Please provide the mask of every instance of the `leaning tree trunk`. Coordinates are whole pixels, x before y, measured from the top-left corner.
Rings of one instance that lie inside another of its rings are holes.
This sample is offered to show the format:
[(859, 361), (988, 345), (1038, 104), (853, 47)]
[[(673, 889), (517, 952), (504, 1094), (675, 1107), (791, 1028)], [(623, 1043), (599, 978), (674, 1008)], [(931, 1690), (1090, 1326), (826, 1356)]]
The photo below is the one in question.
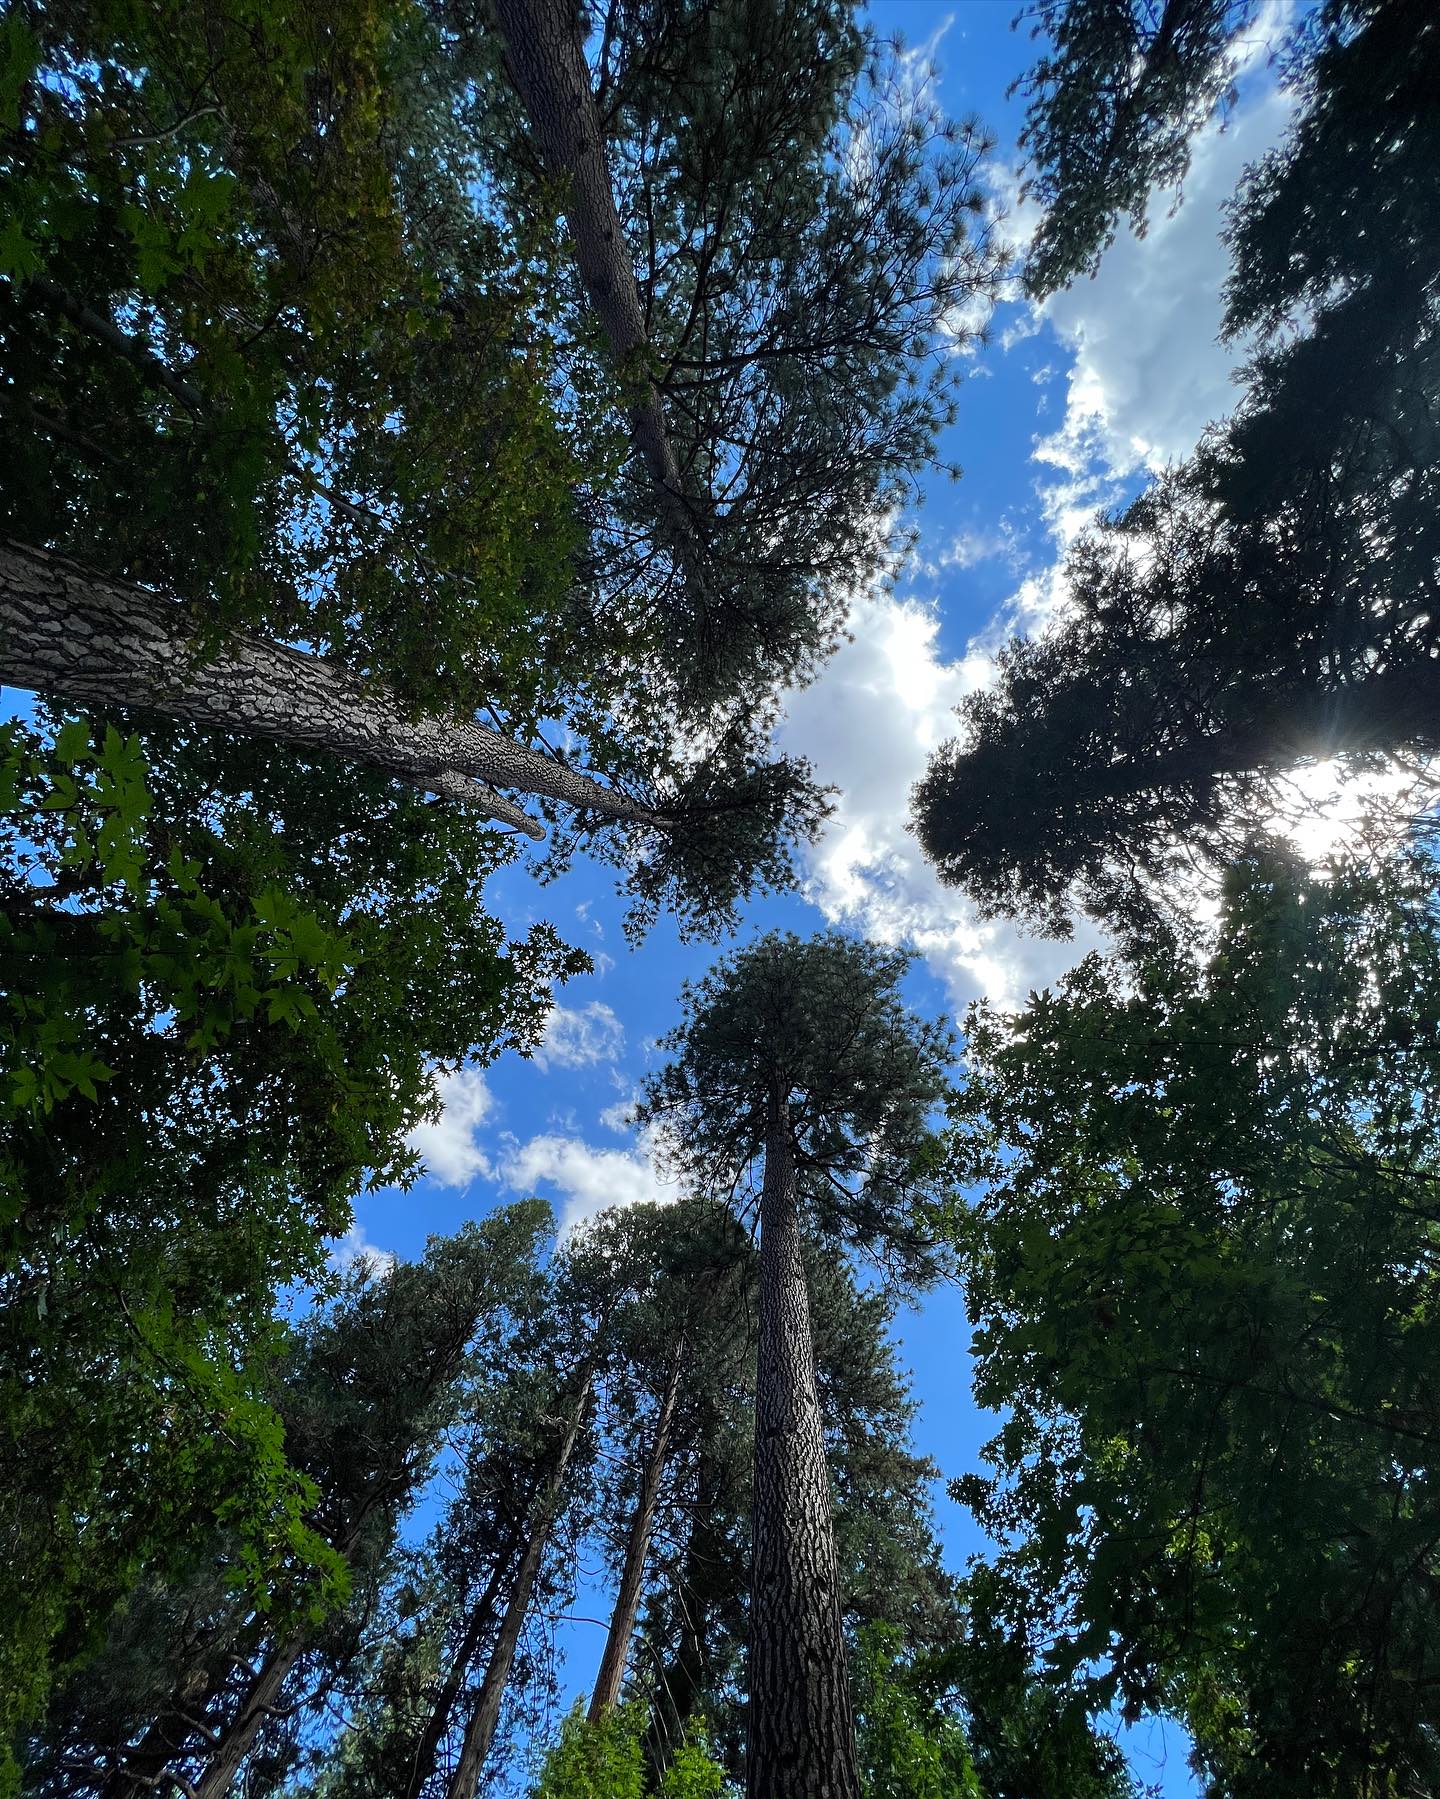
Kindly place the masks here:
[(0, 679), (76, 702), (153, 710), (195, 725), (329, 751), (441, 795), (462, 801), (538, 839), (545, 835), (534, 819), (495, 790), (495, 785), (554, 799), (611, 817), (658, 825), (656, 817), (622, 795), (470, 718), (430, 714), (415, 719), (382, 683), (363, 680), (332, 662), (235, 630), (210, 633), (181, 604), (145, 589), (109, 579), (44, 550), (0, 540)]
[(597, 1722), (619, 1701), (631, 1642), (636, 1628), (653, 1525), (667, 1459), (684, 1358), (685, 1340), (683, 1330), (675, 1345), (667, 1381), (658, 1412), (654, 1437), (644, 1466), (607, 1639), (588, 1713), (591, 1722)]
[(416, 1799), (435, 1771), (440, 1746), (449, 1728), (452, 1713), (470, 1666), (494, 1620), (496, 1607), (502, 1585), (509, 1572), (514, 1544), (507, 1540), (480, 1599), (471, 1610), (448, 1674), (440, 1687), (412, 1761), (410, 1773), (401, 1791), (400, 1799)]
[(559, 1505), (565, 1475), (581, 1426), (594, 1374), (585, 1372), (547, 1481), (533, 1512), (529, 1534), (474, 1711), (465, 1732), (460, 1757), (447, 1791), (447, 1799), (474, 1799), (498, 1724), (501, 1705), (545, 1548)]
[(219, 1740), (203, 1776), (194, 1790), (194, 1799), (222, 1799), (229, 1793), (256, 1738), (266, 1721), (276, 1713), (287, 1677), (307, 1646), (304, 1634), (296, 1634), (272, 1650), (248, 1685), (238, 1711), (230, 1727)]
[(748, 1799), (859, 1799), (860, 1785), (843, 1636), (832, 1502), (817, 1391), (808, 1295), (802, 1259), (795, 1174), (787, 1108), (779, 1092), (772, 1098), (761, 1205), (760, 1303), (753, 1508), (753, 1560), (749, 1656)]
[(685, 497), (659, 394), (645, 369), (649, 348), (641, 297), (616, 205), (576, 9), (571, 0), (494, 0), (508, 67), (549, 172), (565, 181), (564, 208), (586, 297), (605, 337), (614, 366), (635, 385), (628, 419), (632, 443), (654, 486), (659, 511), (687, 565), (687, 576), (702, 587), (704, 583), (694, 520)]

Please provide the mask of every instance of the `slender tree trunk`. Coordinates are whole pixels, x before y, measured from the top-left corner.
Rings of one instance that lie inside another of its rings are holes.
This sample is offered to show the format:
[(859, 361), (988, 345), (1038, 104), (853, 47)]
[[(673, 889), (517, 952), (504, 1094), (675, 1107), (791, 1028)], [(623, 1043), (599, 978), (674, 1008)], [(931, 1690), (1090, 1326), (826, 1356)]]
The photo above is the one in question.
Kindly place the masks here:
[(645, 1462), (605, 1648), (588, 1712), (590, 1722), (596, 1722), (618, 1702), (639, 1610), (652, 1531), (667, 1459), (684, 1358), (685, 1340), (683, 1330), (674, 1349), (667, 1381), (658, 1412), (653, 1440)]
[(307, 1638), (298, 1632), (271, 1651), (251, 1681), (232, 1724), (219, 1741), (195, 1792), (196, 1799), (224, 1799), (235, 1782), (245, 1758), (264, 1724), (278, 1706), (286, 1678), (305, 1650)]
[(149, 709), (200, 726), (329, 751), (478, 809), (539, 839), (543, 828), (490, 784), (556, 799), (606, 816), (655, 824), (660, 821), (624, 796), (472, 719), (429, 714), (414, 719), (382, 684), (363, 680), (331, 662), (242, 632), (224, 630), (202, 655), (197, 640), (204, 630), (183, 606), (161, 595), (104, 577), (44, 550), (0, 540), (0, 679), (75, 702)]
[(558, 1509), (566, 1470), (581, 1428), (594, 1374), (585, 1372), (547, 1481), (533, 1511), (529, 1534), (474, 1711), (467, 1726), (458, 1763), (448, 1788), (447, 1799), (474, 1799), (498, 1723), (501, 1705), (546, 1545)]
[(860, 1785), (843, 1637), (832, 1503), (817, 1390), (807, 1287), (802, 1260), (794, 1165), (786, 1105), (778, 1090), (772, 1099), (761, 1204), (760, 1304), (753, 1512), (754, 1543), (749, 1659), (748, 1799), (859, 1799)]
[(510, 1571), (514, 1545), (513, 1537), (507, 1540), (480, 1599), (470, 1612), (462, 1638), (436, 1700), (415, 1753), (410, 1773), (399, 1799), (416, 1799), (435, 1770), (439, 1748), (449, 1727), (451, 1716), (470, 1666), (493, 1621), (500, 1590)]
[(574, 0), (494, 0), (508, 67), (548, 169), (566, 181), (565, 212), (583, 286), (617, 369), (636, 384), (629, 420), (632, 443), (655, 487), (661, 514), (688, 562), (687, 573), (698, 578), (698, 543), (694, 519), (684, 499), (681, 479), (659, 395), (645, 368), (649, 345), (640, 293), (616, 205)]

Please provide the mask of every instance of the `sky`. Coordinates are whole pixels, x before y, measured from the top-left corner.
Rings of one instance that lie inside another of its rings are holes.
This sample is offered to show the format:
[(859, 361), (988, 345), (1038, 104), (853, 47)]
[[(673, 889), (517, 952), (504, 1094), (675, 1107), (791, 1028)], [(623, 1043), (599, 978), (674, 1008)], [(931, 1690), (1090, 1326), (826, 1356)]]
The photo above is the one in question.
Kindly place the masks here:
[[(959, 418), (941, 450), (965, 469), (959, 484), (936, 478), (916, 516), (917, 548), (894, 591), (855, 597), (847, 642), (814, 685), (793, 697), (779, 739), (840, 789), (835, 814), (805, 865), (803, 891), (750, 906), (736, 941), (777, 926), (805, 933), (836, 924), (920, 952), (907, 995), (919, 1010), (957, 1017), (977, 997), (1016, 1006), (1093, 945), (1083, 931), (1061, 945), (978, 922), (965, 899), (940, 887), (906, 829), (907, 797), (930, 752), (951, 733), (956, 702), (989, 679), (991, 651), (1013, 629), (1038, 627), (1064, 600), (1060, 561), (1065, 545), (1096, 511), (1133, 491), (1233, 406), (1236, 348), (1219, 345), (1222, 207), (1243, 168), (1277, 140), (1288, 114), (1267, 59), (1285, 17), (1277, 4), (1251, 29), (1237, 103), (1225, 126), (1200, 138), (1178, 211), (1161, 195), (1143, 240), (1123, 230), (1096, 275), (1037, 309), (1015, 297), (998, 307), (987, 347), (966, 355)], [(338, 1253), (419, 1254), (427, 1237), (528, 1193), (549, 1199), (564, 1228), (606, 1206), (672, 1195), (625, 1121), (626, 1103), (656, 1060), (656, 1041), (676, 1021), (680, 983), (706, 970), (716, 950), (681, 943), (663, 920), (637, 951), (627, 947), (609, 873), (584, 861), (556, 885), (540, 888), (524, 866), (504, 871), (491, 887), (491, 905), (518, 933), (542, 917), (592, 953), (596, 970), (561, 991), (541, 1052), (440, 1078), (443, 1117), (414, 1135), (427, 1173), (410, 1191), (373, 1194), (358, 1202), (355, 1229)], [(1018, 0), (887, 0), (870, 11), (873, 23), (937, 62), (940, 99), (954, 115), (977, 113), (999, 138), (988, 187), (1018, 245), (1031, 223), (1015, 199), (1020, 102), (1005, 91), (1033, 54), (1027, 35), (1009, 28)], [(960, 1291), (947, 1288), (899, 1318), (898, 1341), (921, 1405), (916, 1440), (948, 1479), (976, 1467), (997, 1420), (976, 1410), (963, 1378), (969, 1334)], [(1137, 1776), (1167, 1799), (1198, 1793), (1178, 1726), (1154, 1719), (1121, 1735)], [(968, 1513), (946, 1499), (942, 1483), (934, 1495), (948, 1563), (956, 1569), (986, 1546)], [(602, 1630), (576, 1622), (562, 1630), (568, 1692), (584, 1692), (599, 1660)], [(574, 1612), (599, 1618), (609, 1610), (604, 1594), (584, 1589)]]

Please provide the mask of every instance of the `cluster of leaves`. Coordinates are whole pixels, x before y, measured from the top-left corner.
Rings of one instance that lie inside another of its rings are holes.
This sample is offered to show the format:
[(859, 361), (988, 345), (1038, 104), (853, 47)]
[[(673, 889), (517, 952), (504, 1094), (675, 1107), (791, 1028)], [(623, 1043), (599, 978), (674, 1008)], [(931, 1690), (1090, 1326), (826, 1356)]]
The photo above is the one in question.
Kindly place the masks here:
[(724, 1771), (707, 1753), (703, 1731), (682, 1744), (655, 1787), (647, 1783), (643, 1742), (649, 1710), (641, 1700), (617, 1707), (595, 1722), (587, 1721), (579, 1705), (565, 1718), (556, 1741), (546, 1754), (531, 1799), (645, 1799), (651, 1792), (663, 1799), (731, 1799), (737, 1791)]
[(70, 6), (14, 9), (6, 20), (0, 189), (7, 223), (0, 320), (8, 418), (0, 504), (13, 532), (189, 598), (200, 630), (218, 619), (303, 639), (423, 701), (442, 683), (452, 704), (508, 704), (532, 719), (547, 710), (576, 659), (567, 561), (576, 541), (569, 494), (584, 433), (561, 434), (549, 391), (543, 336), (526, 331), (538, 277), (527, 248), (474, 205), (484, 155), (457, 138), (449, 110), (466, 76), (423, 9), (404, 0), (262, 0), (207, 9)]
[(1000, 1613), (1102, 1702), (1187, 1716), (1214, 1790), (1229, 1795), (1425, 1790), (1434, 1783), (1437, 1527), (1430, 1491), (1440, 1426), (1435, 1393), (1436, 1073), (1440, 1023), (1440, 918), (1429, 861), (1413, 858), (1321, 876), (1259, 863), (1232, 875), (1218, 944), (1206, 959), (1166, 936), (1128, 966), (1091, 959), (1012, 1020), (980, 1008), (971, 1021), (972, 1080), (958, 1109), (957, 1155), (986, 1190), (962, 1222), (982, 1402), (1010, 1409), (992, 1448), (995, 1478), (967, 1477), (956, 1488), (1000, 1537)]

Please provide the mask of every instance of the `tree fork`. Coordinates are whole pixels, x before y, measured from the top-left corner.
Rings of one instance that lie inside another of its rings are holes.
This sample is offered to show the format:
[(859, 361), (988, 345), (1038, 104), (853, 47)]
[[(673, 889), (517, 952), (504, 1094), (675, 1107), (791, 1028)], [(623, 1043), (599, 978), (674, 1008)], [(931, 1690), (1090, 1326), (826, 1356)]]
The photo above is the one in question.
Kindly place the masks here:
[(844, 1646), (832, 1504), (818, 1398), (807, 1285), (802, 1258), (794, 1163), (787, 1109), (778, 1081), (771, 1102), (761, 1203), (760, 1299), (753, 1504), (753, 1558), (749, 1661), (747, 1799), (861, 1799), (857, 1753)]
[(46, 551), (5, 539), (0, 542), (0, 680), (72, 701), (157, 711), (186, 723), (328, 751), (449, 799), (458, 800), (542, 841), (542, 825), (495, 789), (501, 785), (608, 816), (663, 828), (663, 820), (612, 789), (472, 719), (426, 714), (415, 719), (381, 682), (364, 680), (332, 662), (235, 629), (217, 631), (208, 647), (191, 613), (178, 602), (137, 586), (111, 579)]

